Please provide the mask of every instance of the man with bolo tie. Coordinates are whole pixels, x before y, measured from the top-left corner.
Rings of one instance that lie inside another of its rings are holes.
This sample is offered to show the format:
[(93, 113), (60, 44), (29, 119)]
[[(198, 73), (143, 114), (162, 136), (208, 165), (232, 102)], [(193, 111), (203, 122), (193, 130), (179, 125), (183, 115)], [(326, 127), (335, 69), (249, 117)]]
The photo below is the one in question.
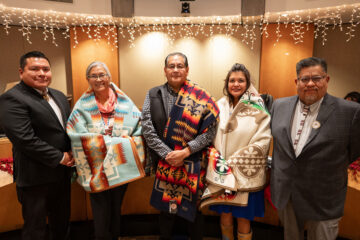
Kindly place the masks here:
[(304, 229), (306, 225), (308, 240), (335, 240), (338, 233), (338, 223), (343, 215), (347, 186), (347, 171), (348, 165), (360, 156), (360, 105), (346, 100), (334, 97), (327, 93), (327, 88), (330, 78), (327, 73), (327, 64), (323, 59), (311, 57), (299, 61), (296, 66), (297, 77), (295, 81), (298, 95), (279, 99), (273, 103), (271, 126), (274, 141), (274, 147), (271, 174), (271, 194), (273, 203), (277, 207), (280, 218), (284, 225), (284, 234), (285, 240), (293, 240), (304, 239)]

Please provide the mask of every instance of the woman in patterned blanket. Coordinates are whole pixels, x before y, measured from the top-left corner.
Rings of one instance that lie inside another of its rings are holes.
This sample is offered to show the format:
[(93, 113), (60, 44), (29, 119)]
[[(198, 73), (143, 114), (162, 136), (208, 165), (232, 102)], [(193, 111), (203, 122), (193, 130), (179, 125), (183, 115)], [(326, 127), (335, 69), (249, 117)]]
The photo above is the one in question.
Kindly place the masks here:
[(250, 225), (250, 221), (256, 216), (263, 217), (264, 213), (264, 194), (263, 190), (266, 180), (266, 171), (267, 159), (271, 135), (269, 126), (270, 122), (270, 118), (269, 114), (265, 109), (264, 103), (257, 91), (251, 84), (249, 72), (244, 65), (236, 63), (232, 67), (225, 80), (224, 91), (225, 96), (220, 99), (217, 103), (220, 110), (220, 120), (214, 142), (214, 148), (209, 148), (209, 162), (206, 179), (208, 184), (202, 198), (201, 208), (210, 204), (210, 209), (219, 213), (223, 240), (230, 240), (234, 239), (233, 232), (233, 217), (237, 217), (237, 239), (252, 239), (252, 233)]
[(78, 100), (68, 120), (67, 131), (72, 141), (72, 151), (75, 159), (78, 176), (78, 182), (89, 192), (94, 221), (95, 240), (105, 240), (117, 239), (120, 233), (121, 206), (128, 182), (144, 177), (144, 147), (141, 135), (140, 112), (133, 102), (118, 88), (111, 81), (111, 75), (106, 65), (101, 62), (92, 62), (86, 70), (86, 77), (90, 87)]

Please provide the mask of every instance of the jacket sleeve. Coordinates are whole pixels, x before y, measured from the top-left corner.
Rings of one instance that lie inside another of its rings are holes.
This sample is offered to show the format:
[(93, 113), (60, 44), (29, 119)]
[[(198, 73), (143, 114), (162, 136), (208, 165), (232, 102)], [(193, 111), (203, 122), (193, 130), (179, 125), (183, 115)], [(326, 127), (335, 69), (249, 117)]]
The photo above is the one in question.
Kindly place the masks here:
[(34, 160), (40, 162), (40, 163), (50, 167), (56, 167), (63, 158), (63, 152), (45, 142), (36, 135), (31, 123), (31, 113), (29, 107), (14, 96), (9, 94), (3, 94), (0, 99), (0, 120), (6, 134), (16, 150), (29, 157), (29, 160)]

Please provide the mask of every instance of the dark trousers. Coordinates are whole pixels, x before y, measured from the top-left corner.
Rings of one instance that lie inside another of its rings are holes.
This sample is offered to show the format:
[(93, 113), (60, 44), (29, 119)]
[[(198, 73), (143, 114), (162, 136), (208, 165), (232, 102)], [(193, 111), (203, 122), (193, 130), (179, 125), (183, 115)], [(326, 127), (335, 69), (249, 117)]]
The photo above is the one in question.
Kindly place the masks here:
[(22, 213), (24, 221), (24, 225), (22, 231), (22, 240), (42, 240), (46, 239), (47, 224), (46, 219), (48, 220), (50, 235), (50, 239), (55, 240), (63, 240), (68, 238), (69, 230), (70, 206), (70, 180), (64, 181), (36, 186), (26, 187), (16, 187), (18, 199), (22, 206)]
[[(171, 213), (161, 211), (160, 214), (159, 218), (160, 232), (160, 240), (170, 240), (172, 235), (174, 225), (176, 218), (180, 217), (175, 214), (169, 214)], [(196, 217), (194, 222), (187, 221), (188, 233), (190, 237), (191, 240), (202, 240), (203, 236), (203, 222), (204, 222), (202, 213), (201, 212), (197, 212)]]
[(95, 240), (106, 240), (117, 239), (118, 236), (120, 236), (121, 216), (121, 207), (123, 199), (127, 186), (127, 184), (118, 187), (101, 192), (97, 193), (91, 193), (90, 198), (93, 215), (94, 222)]

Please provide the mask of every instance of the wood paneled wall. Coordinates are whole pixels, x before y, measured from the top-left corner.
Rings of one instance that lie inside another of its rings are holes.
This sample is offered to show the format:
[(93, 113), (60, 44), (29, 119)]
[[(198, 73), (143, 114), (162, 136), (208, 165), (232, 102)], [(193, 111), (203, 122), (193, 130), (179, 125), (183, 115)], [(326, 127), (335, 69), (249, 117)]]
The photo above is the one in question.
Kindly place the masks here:
[[(72, 27), (70, 33), (71, 44), (70, 42), (71, 50), (71, 64), (72, 68), (73, 90), (73, 97), (74, 103), (78, 100), (81, 95), (88, 89), (88, 83), (86, 77), (86, 70), (89, 64), (94, 61), (101, 61), (105, 63), (108, 67), (112, 76), (112, 82), (119, 86), (119, 58), (117, 48), (111, 44), (108, 44), (108, 36), (105, 35), (105, 31), (103, 30), (99, 32), (99, 37), (95, 42), (93, 39), (89, 39), (87, 34), (88, 28), (86, 28), (83, 32), (81, 27), (77, 27), (75, 32)], [(113, 33), (115, 38), (117, 38), (117, 27)], [(97, 29), (94, 27), (90, 27), (91, 32)], [(75, 43), (75, 33), (78, 44)], [(112, 38), (110, 42), (113, 42)]]
[(296, 75), (296, 63), (303, 58), (311, 57), (313, 54), (314, 25), (309, 25), (309, 30), (306, 31), (307, 26), (304, 25), (303, 43), (295, 44), (292, 36), (290, 35), (293, 31), (290, 25), (290, 23), (286, 28), (284, 24), (280, 24), (280, 30), (281, 38), (277, 41), (276, 32), (278, 25), (276, 24), (269, 24), (266, 29), (270, 35), (267, 39), (265, 34), (262, 35), (262, 44), (260, 66), (260, 80), (259, 87), (261, 93), (266, 93), (270, 94), (275, 98), (277, 98), (296, 95), (295, 81)]

